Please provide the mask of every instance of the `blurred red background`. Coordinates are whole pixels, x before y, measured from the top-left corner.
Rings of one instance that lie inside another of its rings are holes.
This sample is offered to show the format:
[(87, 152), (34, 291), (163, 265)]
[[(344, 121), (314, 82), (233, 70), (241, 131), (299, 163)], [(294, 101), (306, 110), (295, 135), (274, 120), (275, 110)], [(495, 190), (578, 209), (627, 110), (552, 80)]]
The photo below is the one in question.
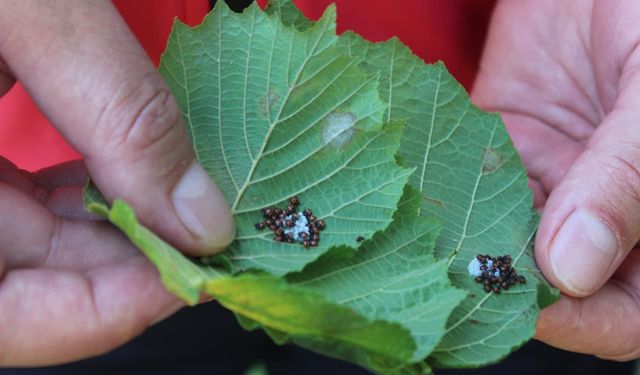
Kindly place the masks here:
[[(373, 41), (382, 41), (396, 35), (426, 62), (444, 61), (448, 69), (469, 90), (476, 73), (488, 22), (495, 0), (293, 0), (312, 19), (319, 18), (327, 5), (333, 2), (337, 4), (338, 32), (352, 30)], [(0, 100), (0, 155), (10, 160), (23, 169), (32, 171), (57, 163), (81, 157), (65, 142), (32, 103), (22, 87), (18, 84)], [(116, 0), (114, 3), (144, 47), (153, 62), (157, 65), (175, 17), (191, 25), (199, 24), (209, 9), (209, 0)], [(257, 0), (263, 7), (267, 0)]]

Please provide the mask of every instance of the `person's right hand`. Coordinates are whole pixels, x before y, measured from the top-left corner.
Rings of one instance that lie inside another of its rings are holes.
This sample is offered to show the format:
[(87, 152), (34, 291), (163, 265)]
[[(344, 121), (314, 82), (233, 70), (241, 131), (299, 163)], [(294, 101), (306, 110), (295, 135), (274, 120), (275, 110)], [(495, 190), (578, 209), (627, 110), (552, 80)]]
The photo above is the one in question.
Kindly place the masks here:
[[(205, 255), (221, 250), (233, 240), (235, 229), (231, 215), (220, 191), (197, 162), (175, 100), (110, 1), (104, 0), (0, 0), (0, 95), (4, 94), (17, 79), (60, 132), (83, 155), (88, 173), (108, 200), (120, 198), (132, 205), (143, 224), (177, 247), (193, 255)], [(102, 353), (128, 340), (151, 324), (177, 309), (181, 304), (164, 290), (154, 269), (117, 231), (103, 223), (69, 220), (68, 215), (78, 218), (81, 189), (76, 185), (87, 175), (79, 166), (54, 168), (32, 178), (5, 161), (0, 161), (0, 366), (28, 366), (60, 363)]]
[(617, 360), (640, 358), (640, 252), (634, 249), (640, 237), (640, 27), (640, 2), (634, 0), (596, 1), (519, 0), (498, 2), (472, 98), (482, 108), (501, 112), (511, 136), (528, 170), (538, 207), (544, 207), (536, 239), (536, 259), (545, 277), (563, 292), (561, 300), (543, 311), (537, 329), (537, 338), (556, 347)]

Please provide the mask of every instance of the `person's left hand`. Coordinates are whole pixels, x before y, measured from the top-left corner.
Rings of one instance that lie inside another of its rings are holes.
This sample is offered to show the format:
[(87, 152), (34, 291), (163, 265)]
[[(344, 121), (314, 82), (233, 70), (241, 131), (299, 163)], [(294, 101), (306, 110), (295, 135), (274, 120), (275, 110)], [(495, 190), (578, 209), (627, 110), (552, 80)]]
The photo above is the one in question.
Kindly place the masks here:
[(116, 228), (104, 221), (99, 221), (84, 211), (82, 200), (82, 189), (88, 178), (82, 161), (69, 162), (31, 174), (19, 170), (7, 160), (0, 157), (0, 227), (12, 237), (0, 236), (0, 286), (0, 364), (15, 365), (42, 365), (100, 354), (129, 340), (151, 325), (179, 309), (184, 304), (165, 290), (154, 267)]
[(544, 207), (536, 240), (536, 259), (545, 277), (564, 293), (559, 302), (542, 311), (535, 337), (553, 346), (616, 360), (634, 359), (640, 357), (640, 252), (632, 251), (640, 237), (640, 27), (640, 3), (632, 0), (597, 1), (518, 0), (500, 2), (496, 8), (473, 95), (474, 102), (484, 109), (501, 112), (511, 136), (527, 168), (538, 207)]
[[(176, 100), (113, 4), (107, 0), (0, 0), (0, 97), (18, 81), (49, 121), (84, 158), (84, 163), (94, 183), (107, 200), (122, 199), (134, 209), (141, 223), (173, 246), (193, 256), (209, 255), (223, 250), (235, 237), (234, 220), (222, 193), (198, 161)], [(116, 229), (104, 223), (68, 220), (82, 212), (80, 187), (64, 187), (69, 183), (85, 183), (87, 174), (77, 164), (63, 166), (39, 173), (30, 178), (4, 160), (0, 169), (0, 262), (3, 276), (0, 280), (0, 367), (52, 365), (76, 360), (106, 352), (133, 338), (146, 327), (178, 309), (181, 303), (165, 291), (155, 270)]]

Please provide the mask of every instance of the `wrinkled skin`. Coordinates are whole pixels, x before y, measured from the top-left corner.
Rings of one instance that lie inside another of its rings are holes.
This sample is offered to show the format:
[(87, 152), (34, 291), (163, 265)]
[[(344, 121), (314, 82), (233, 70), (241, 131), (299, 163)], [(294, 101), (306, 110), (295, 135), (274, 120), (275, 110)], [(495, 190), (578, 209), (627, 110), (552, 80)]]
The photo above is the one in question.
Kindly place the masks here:
[[(640, 27), (640, 3), (632, 0), (610, 1), (586, 1), (525, 0), (500, 2), (496, 8), (472, 98), (483, 109), (501, 112), (510, 134), (528, 170), (537, 205), (544, 210), (536, 240), (536, 259), (544, 274), (563, 294), (559, 302), (543, 311), (535, 337), (553, 346), (616, 360), (634, 359), (640, 357), (640, 253), (632, 250), (640, 237), (640, 67)], [(560, 235), (560, 228), (575, 211), (594, 219), (576, 230)], [(603, 257), (605, 247), (614, 251)], [(614, 236), (606, 237), (607, 227)]]
[(0, 365), (36, 365), (54, 363), (99, 354), (125, 342), (142, 332), (147, 326), (164, 318), (181, 307), (182, 303), (164, 289), (154, 268), (138, 250), (114, 227), (103, 221), (98, 221), (83, 211), (81, 192), (87, 177), (82, 162), (70, 162), (33, 174), (21, 172), (6, 160), (0, 158), (0, 235), (0, 247), (2, 254), (0, 265), (0, 340)]

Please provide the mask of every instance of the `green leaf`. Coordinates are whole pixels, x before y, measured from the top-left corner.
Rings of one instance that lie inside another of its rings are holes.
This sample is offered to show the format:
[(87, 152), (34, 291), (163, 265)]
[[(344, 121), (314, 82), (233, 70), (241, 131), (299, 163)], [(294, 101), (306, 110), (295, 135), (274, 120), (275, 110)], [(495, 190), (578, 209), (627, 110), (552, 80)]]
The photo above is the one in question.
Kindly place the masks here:
[(194, 305), (198, 302), (201, 290), (204, 284), (205, 280), (218, 278), (227, 275), (224, 271), (219, 269), (198, 265), (183, 255), (139, 223), (132, 208), (120, 200), (115, 200), (111, 209), (93, 184), (89, 184), (84, 192), (84, 204), (90, 212), (106, 217), (126, 235), (147, 257), (157, 267), (164, 285), (168, 290), (184, 300), (190, 305)]
[[(181, 107), (198, 159), (220, 187), (231, 207), (237, 226), (237, 238), (225, 253), (233, 272), (254, 268), (280, 275), (301, 269), (331, 247), (353, 243), (356, 236), (369, 237), (388, 226), (411, 170), (399, 168), (394, 159), (403, 129), (396, 125), (382, 128), (384, 105), (379, 98), (376, 77), (363, 72), (356, 59), (345, 56), (336, 44), (334, 7), (330, 7), (323, 18), (304, 32), (283, 25), (276, 15), (267, 15), (254, 4), (240, 14), (233, 13), (221, 1), (199, 27), (193, 29), (176, 22), (159, 69)], [(316, 216), (325, 220), (327, 224), (318, 248), (303, 252), (300, 245), (274, 242), (270, 233), (256, 231), (253, 224), (261, 220), (260, 208), (283, 204), (293, 195), (298, 195), (304, 207), (310, 207)]]
[(125, 233), (143, 252), (158, 269), (164, 284), (168, 289), (191, 304), (195, 304), (203, 291), (237, 314), (240, 324), (247, 329), (264, 328), (278, 342), (283, 343), (287, 340), (307, 340), (348, 351), (350, 357), (343, 358), (375, 370), (383, 371), (392, 364), (396, 367), (411, 361), (416, 345), (410, 332), (398, 323), (368, 317), (347, 306), (343, 306), (328, 299), (317, 290), (287, 283), (284, 279), (266, 274), (254, 274), (248, 273), (232, 276), (219, 269), (194, 263), (139, 223), (131, 207), (119, 200), (115, 201), (112, 208), (91, 199), (91, 194), (88, 190), (84, 195), (88, 205), (107, 213), (108, 219)]
[[(421, 203), (421, 193), (408, 188), (404, 194), (393, 222), (384, 232), (376, 234), (372, 240), (364, 242), (357, 252), (347, 248), (335, 248), (323, 255), (315, 262), (309, 265), (301, 272), (288, 275), (285, 280), (298, 288), (303, 287), (332, 302), (346, 307), (370, 320), (382, 320), (399, 324), (409, 331), (415, 343), (411, 356), (403, 361), (388, 358), (383, 361), (375, 361), (358, 347), (333, 339), (312, 337), (313, 335), (296, 335), (290, 330), (264, 320), (263, 311), (251, 316), (234, 306), (229, 307), (239, 312), (238, 321), (246, 329), (251, 330), (262, 327), (278, 344), (291, 341), (321, 353), (353, 362), (382, 373), (428, 373), (431, 369), (424, 363), (418, 363), (430, 353), (445, 333), (447, 319), (454, 308), (465, 296), (464, 292), (452, 287), (447, 276), (447, 265), (445, 261), (436, 262), (433, 256), (433, 249), (439, 226), (430, 220), (418, 217), (417, 213)], [(307, 308), (311, 309), (307, 302), (299, 301)], [(284, 295), (279, 295), (281, 304)], [(245, 298), (251, 302), (255, 298)], [(276, 293), (269, 287), (270, 293)]]
[(388, 229), (363, 244), (358, 253), (348, 248), (337, 248), (325, 254), (301, 272), (288, 276), (287, 280), (267, 275), (244, 274), (231, 276), (218, 269), (193, 263), (139, 223), (132, 209), (122, 201), (116, 200), (111, 209), (102, 202), (92, 200), (90, 190), (85, 195), (87, 205), (97, 207), (137, 245), (157, 267), (166, 286), (173, 292), (194, 304), (202, 291), (214, 297), (222, 304), (238, 314), (238, 321), (246, 329), (262, 328), (278, 343), (291, 341), (320, 352), (356, 363), (380, 373), (397, 374), (421, 374), (430, 372), (428, 365), (416, 363), (424, 359), (444, 335), (448, 315), (464, 297), (465, 293), (452, 287), (447, 277), (447, 266), (445, 261), (436, 262), (432, 253), (439, 226), (427, 219), (416, 216), (421, 202), (421, 193), (407, 189), (392, 224)]
[[(452, 313), (446, 335), (431, 356), (431, 363), (443, 367), (474, 367), (498, 361), (533, 336), (539, 312), (538, 298), (541, 306), (552, 303), (554, 294), (538, 272), (533, 259), (532, 241), (537, 224), (532, 209), (532, 194), (528, 188), (526, 172), (498, 115), (484, 113), (470, 103), (467, 93), (446, 70), (442, 64), (426, 65), (396, 39), (372, 45), (351, 32), (341, 38), (342, 45), (352, 56), (361, 58), (363, 69), (380, 75), (380, 93), (388, 105), (384, 120), (407, 119), (399, 156), (405, 165), (416, 168), (409, 184), (423, 192), (420, 215), (440, 220), (443, 226), (436, 248), (436, 257), (449, 263), (449, 275), (454, 285), (468, 291), (468, 298)], [(514, 266), (529, 282), (498, 295), (485, 293), (480, 285), (467, 273), (467, 265), (477, 253), (512, 256)]]
[(421, 192), (407, 189), (394, 220), (387, 230), (374, 236), (371, 240), (365, 242), (356, 252), (346, 248), (335, 249), (325, 254), (301, 272), (287, 277), (290, 282), (320, 291), (329, 299), (354, 310), (371, 319), (383, 319), (401, 324), (410, 331), (418, 346), (412, 357), (412, 362), (417, 362), (425, 358), (444, 336), (447, 319), (452, 311), (467, 294), (452, 287), (447, 276), (447, 261), (436, 262), (433, 256), (435, 239), (441, 227), (430, 220), (416, 216), (421, 200)]
[(349, 308), (340, 306), (327, 300), (322, 294), (310, 289), (288, 284), (284, 280), (265, 275), (243, 275), (232, 277), (218, 278), (206, 284), (205, 291), (216, 298), (224, 306), (265, 327), (287, 333), (288, 337), (294, 340), (313, 340), (329, 345), (348, 349), (353, 356), (351, 360), (358, 359), (363, 364), (372, 369), (385, 368), (388, 363), (404, 363), (409, 362), (416, 346), (408, 331), (397, 324), (381, 320), (369, 320)]

